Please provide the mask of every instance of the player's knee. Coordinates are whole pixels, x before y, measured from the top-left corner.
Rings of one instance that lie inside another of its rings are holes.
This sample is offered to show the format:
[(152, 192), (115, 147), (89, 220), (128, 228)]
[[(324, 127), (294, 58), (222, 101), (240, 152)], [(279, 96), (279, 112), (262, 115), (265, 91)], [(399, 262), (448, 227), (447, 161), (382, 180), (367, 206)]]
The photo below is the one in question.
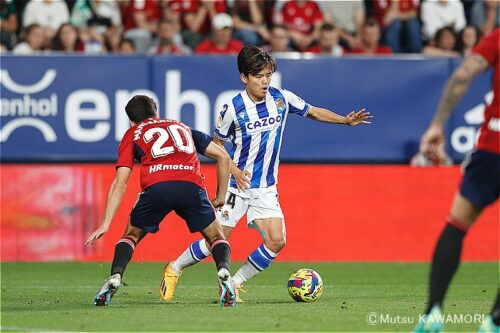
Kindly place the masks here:
[(285, 239), (281, 239), (283, 240), (278, 241), (276, 245), (278, 249), (275, 251), (278, 252), (284, 248), (286, 244), (286, 240)]
[(280, 238), (278, 239), (271, 239), (267, 242), (266, 243), (266, 247), (270, 248), (268, 249), (276, 253), (283, 249), (286, 244), (286, 239), (284, 238)]
[(135, 244), (139, 243), (142, 238), (147, 234), (146, 232), (136, 227), (129, 225), (123, 236), (132, 240), (136, 243)]

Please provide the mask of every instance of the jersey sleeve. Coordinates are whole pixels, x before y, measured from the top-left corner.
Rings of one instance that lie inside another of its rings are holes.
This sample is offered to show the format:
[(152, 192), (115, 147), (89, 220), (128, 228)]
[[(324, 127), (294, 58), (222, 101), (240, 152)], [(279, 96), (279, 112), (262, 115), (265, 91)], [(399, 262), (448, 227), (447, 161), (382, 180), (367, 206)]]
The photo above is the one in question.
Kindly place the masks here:
[(191, 129), (192, 136), (197, 152), (203, 155), (205, 154), (206, 149), (212, 140), (212, 138), (208, 135), (200, 131), (195, 130)]
[(122, 167), (127, 167), (131, 169), (133, 168), (135, 154), (134, 153), (134, 148), (133, 137), (129, 134), (133, 132), (127, 131), (119, 144), (118, 153), (118, 157), (115, 168)]
[(500, 30), (498, 27), (494, 32), (490, 34), (483, 37), (480, 41), (473, 49), (473, 53), (480, 55), (485, 58), (489, 65), (493, 66), (499, 57), (499, 46)]
[(223, 109), (220, 111), (214, 132), (214, 135), (218, 138), (223, 141), (227, 141), (233, 132), (234, 130), (234, 120), (231, 112), (229, 108), (228, 104), (224, 104)]
[(282, 90), (283, 94), (286, 99), (288, 106), (290, 114), (291, 113), (297, 114), (302, 116), (306, 116), (309, 111), (311, 107), (311, 105), (307, 103), (301, 98), (290, 91), (286, 90)]

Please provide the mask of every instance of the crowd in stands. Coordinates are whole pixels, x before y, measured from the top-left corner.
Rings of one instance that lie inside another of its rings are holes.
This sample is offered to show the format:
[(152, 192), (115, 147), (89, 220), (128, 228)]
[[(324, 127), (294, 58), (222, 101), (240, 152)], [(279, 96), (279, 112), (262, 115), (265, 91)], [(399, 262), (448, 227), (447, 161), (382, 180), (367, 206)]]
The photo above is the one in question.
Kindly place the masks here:
[(293, 52), (306, 52), (335, 56), (350, 54), (368, 54), (421, 53), (436, 56), (466, 56), (482, 35), (491, 32), (500, 23), (500, 0), (243, 0), (0, 0), (0, 51), (19, 55), (62, 53), (93, 54), (139, 54), (162, 55), (211, 54), (235, 54), (245, 45), (259, 45), (274, 53)]

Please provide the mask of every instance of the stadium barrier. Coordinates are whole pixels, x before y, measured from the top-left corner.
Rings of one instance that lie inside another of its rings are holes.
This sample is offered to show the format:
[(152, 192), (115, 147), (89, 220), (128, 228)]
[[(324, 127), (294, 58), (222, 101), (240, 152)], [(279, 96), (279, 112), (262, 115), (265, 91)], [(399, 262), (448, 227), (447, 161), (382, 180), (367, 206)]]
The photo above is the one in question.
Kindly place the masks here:
[[(115, 160), (117, 143), (129, 125), (123, 109), (130, 97), (139, 93), (151, 95), (158, 101), (160, 116), (179, 119), (199, 130), (211, 133), (218, 113), (227, 99), (243, 88), (238, 76), (235, 56), (148, 57), (144, 56), (47, 56), (25, 57), (3, 55), (0, 66), (1, 124), (0, 141), (2, 145), (1, 162), (33, 161), (72, 162), (78, 161), (103, 162)], [(273, 78), (273, 85), (291, 90), (312, 104), (329, 108), (341, 114), (364, 107), (375, 116), (372, 126), (352, 128), (322, 124), (289, 116), (281, 156), (284, 162), (406, 163), (416, 151), (419, 138), (435, 110), (446, 80), (460, 59), (418, 57), (362, 58), (350, 57), (338, 58), (322, 57), (294, 59), (278, 59), (278, 71)], [(472, 148), (483, 113), (485, 103), (491, 99), (490, 86), (491, 74), (487, 73), (477, 79), (448, 125), (449, 153), (455, 161), (461, 160), (464, 153)]]
[[(277, 259), (283, 261), (382, 261), (429, 262), (437, 238), (444, 225), (452, 198), (460, 178), (460, 167), (414, 168), (407, 166), (284, 164), (280, 170), (280, 200), (287, 224), (287, 245)], [(108, 187), (115, 175), (112, 164), (33, 164), (10, 165), (2, 164), (1, 169), (1, 261), (111, 261), (115, 244), (121, 237), (138, 191), (138, 167), (133, 171), (128, 190), (114, 222), (107, 234), (93, 246), (84, 246), (85, 239), (98, 224)], [(148, 236), (137, 248), (133, 260), (137, 262), (173, 260), (193, 240), (200, 236), (189, 234), (187, 227), (174, 213), (161, 223), (160, 232)], [(498, 203), (487, 209), (466, 238), (462, 258), (467, 261), (499, 261), (499, 224), (500, 208)], [(256, 230), (246, 230), (245, 221), (241, 221), (231, 239), (233, 260), (241, 261), (262, 242)], [(216, 188), (214, 164), (204, 164), (202, 168), (207, 180), (207, 188), (212, 196)]]

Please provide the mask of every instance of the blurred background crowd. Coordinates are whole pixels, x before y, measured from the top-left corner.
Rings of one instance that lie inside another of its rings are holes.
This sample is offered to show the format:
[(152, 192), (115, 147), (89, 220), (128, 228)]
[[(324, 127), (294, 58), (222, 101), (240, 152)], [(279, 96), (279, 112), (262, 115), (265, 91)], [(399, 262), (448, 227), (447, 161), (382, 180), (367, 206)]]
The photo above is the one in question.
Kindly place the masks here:
[(82, 54), (172, 54), (176, 55), (193, 54), (235, 54), (245, 45), (259, 45), (274, 53), (291, 52), (306, 52), (336, 56), (351, 54), (372, 54), (421, 53), (436, 56), (466, 56), (482, 35), (499, 26), (500, 14), (500, 0), (350, 0), (346, 1), (278, 0), (0, 0), (0, 49), (2, 53), (25, 54), (77, 53)]

